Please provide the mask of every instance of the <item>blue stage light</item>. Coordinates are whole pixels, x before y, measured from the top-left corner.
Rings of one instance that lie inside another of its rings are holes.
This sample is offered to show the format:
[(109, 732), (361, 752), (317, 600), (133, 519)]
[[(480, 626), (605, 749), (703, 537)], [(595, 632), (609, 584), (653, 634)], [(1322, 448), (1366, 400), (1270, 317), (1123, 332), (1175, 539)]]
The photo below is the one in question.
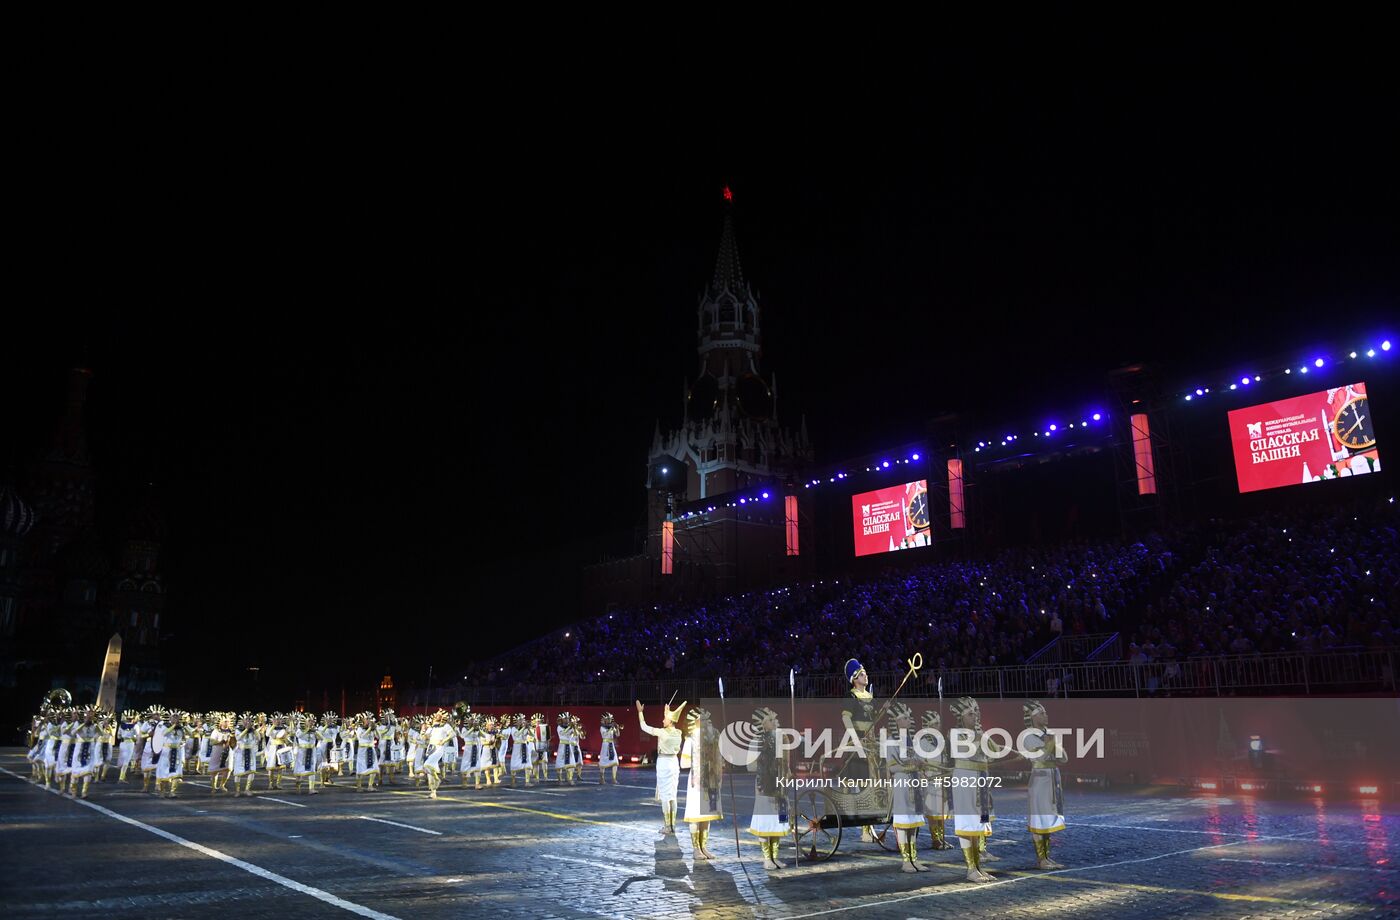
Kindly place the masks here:
[(1259, 375), (1255, 375), (1254, 379), (1255, 383), (1261, 381), (1261, 376)]
[(767, 500), (770, 496), (769, 492), (766, 491), (762, 493), (762, 498)]
[(1232, 391), (1237, 389), (1237, 385), (1232, 383), (1230, 386), (1230, 390), (1232, 390)]
[(1196, 388), (1195, 395), (1199, 396), (1204, 395), (1204, 391), (1200, 388)]
[(1101, 413), (1094, 413), (1091, 418), (1095, 421), (1101, 420)]
[(1381, 347), (1383, 351), (1389, 351), (1391, 348), (1391, 343), (1388, 339), (1382, 342)]
[(916, 461), (920, 460), (920, 454), (916, 453), (912, 455), (912, 459)]
[(1241, 384), (1247, 385), (1251, 382), (1250, 377), (1246, 376), (1241, 378)]
[(1304, 366), (1300, 368), (1300, 373), (1304, 374), (1308, 373), (1308, 366)]
[(1367, 357), (1370, 358), (1374, 357), (1375, 353), (1374, 349), (1369, 349), (1366, 353)]
[(1193, 396), (1189, 394), (1185, 396), (1185, 400), (1187, 401), (1191, 401), (1193, 397), (1191, 397)]
[(1318, 358), (1314, 360), (1314, 365), (1319, 368), (1323, 367), (1325, 362), (1323, 358)]
[(1291, 374), (1291, 368), (1287, 368), (1284, 372), (1286, 375)]
[(890, 465), (889, 461), (885, 461), (881, 464), (883, 468), (888, 468)]
[(1357, 352), (1353, 351), (1349, 353), (1349, 357), (1353, 359), (1357, 358)]
[(1052, 424), (1049, 426), (1049, 430), (1053, 432), (1057, 430), (1057, 426), (1056, 424)]

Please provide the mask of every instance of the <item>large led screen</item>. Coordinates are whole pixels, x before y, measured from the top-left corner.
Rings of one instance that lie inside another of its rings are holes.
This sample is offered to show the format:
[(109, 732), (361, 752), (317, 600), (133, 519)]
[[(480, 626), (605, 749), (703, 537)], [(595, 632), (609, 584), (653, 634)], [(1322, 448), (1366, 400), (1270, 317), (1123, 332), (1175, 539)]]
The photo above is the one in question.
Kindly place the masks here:
[(926, 479), (853, 495), (852, 507), (855, 556), (861, 556), (926, 546), (931, 543), (931, 521)]
[(1376, 433), (1364, 382), (1357, 383), (1230, 411), (1228, 417), (1240, 492), (1248, 492), (1366, 474), (1380, 469)]

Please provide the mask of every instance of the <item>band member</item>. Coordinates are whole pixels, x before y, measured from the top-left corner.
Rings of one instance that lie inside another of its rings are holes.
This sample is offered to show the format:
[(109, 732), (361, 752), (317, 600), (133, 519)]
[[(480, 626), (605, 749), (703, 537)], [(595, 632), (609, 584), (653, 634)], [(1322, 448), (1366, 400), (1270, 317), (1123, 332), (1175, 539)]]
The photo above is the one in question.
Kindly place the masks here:
[(470, 777), (480, 789), (480, 715), (469, 711), (461, 717), (458, 734), (463, 746), (459, 764), (459, 783), (464, 789)]
[(423, 769), (423, 764), (427, 751), (425, 736), (428, 728), (424, 723), (424, 716), (416, 715), (408, 719), (407, 741), (408, 745), (406, 757), (409, 777), (413, 782), (414, 787), (420, 785), (420, 781), (426, 779)]
[(916, 849), (918, 830), (924, 825), (923, 802), (919, 781), (924, 765), (914, 748), (912, 732), (913, 715), (908, 705), (896, 701), (889, 709), (894, 722), (894, 729), (884, 746), (885, 762), (890, 775), (892, 794), (892, 823), (901, 853), (904, 857), (902, 872), (926, 871), (928, 867), (918, 862)]
[(210, 736), (214, 730), (213, 718), (208, 714), (197, 714), (193, 717), (194, 721), (193, 739), (195, 751), (195, 771), (202, 774), (208, 772), (209, 762), (212, 751)]
[(777, 742), (778, 716), (772, 709), (760, 708), (754, 712), (752, 720), (756, 732), (757, 758), (748, 768), (756, 773), (754, 811), (748, 831), (759, 839), (764, 857), (764, 868), (769, 871), (776, 871), (782, 868), (777, 859), (782, 838), (790, 833), (787, 809), (787, 796), (779, 786), (779, 780), (787, 775), (786, 760), (778, 755)]
[(442, 765), (448, 746), (456, 744), (456, 735), (448, 721), (448, 714), (440, 709), (432, 718), (431, 725), (423, 739), (426, 752), (423, 763), (423, 769), (426, 774), (430, 798), (436, 799), (442, 776)]
[(268, 773), (268, 790), (279, 789), (283, 771), (291, 766), (294, 741), (281, 713), (275, 713), (265, 733), (266, 743), (262, 753)]
[(99, 733), (101, 741), (99, 747), (99, 763), (97, 772), (98, 782), (105, 782), (109, 767), (115, 763), (116, 733), (116, 722), (114, 713), (100, 711), (98, 722)]
[(316, 771), (316, 752), (320, 739), (317, 733), (315, 716), (303, 715), (297, 719), (295, 728), (290, 737), (294, 757), (291, 769), (295, 780), (295, 791), (300, 791), (303, 781), (307, 784), (307, 794), (317, 794), (315, 783)]
[(613, 714), (606, 711), (601, 718), (600, 731), (600, 747), (598, 765), (600, 769), (599, 785), (606, 781), (607, 772), (611, 767), (612, 783), (617, 785), (617, 772), (620, 760), (616, 743), (622, 728), (616, 724)]
[(161, 752), (156, 771), (156, 782), (157, 794), (167, 798), (174, 798), (183, 777), (185, 760), (185, 748), (188, 732), (183, 722), (183, 715), (178, 710), (171, 713), (169, 722), (160, 733)]
[(557, 718), (557, 731), (558, 746), (555, 762), (558, 781), (576, 785), (576, 780), (581, 767), (581, 758), (574, 720), (569, 712), (561, 712)]
[(328, 710), (322, 716), (320, 728), (317, 732), (318, 738), (318, 762), (322, 786), (334, 785), (333, 778), (338, 772), (341, 758), (341, 747), (339, 742), (338, 715)]
[(56, 771), (58, 789), (60, 793), (69, 788), (68, 784), (72, 769), (72, 757), (74, 732), (78, 725), (78, 718), (75, 710), (67, 710), (64, 715), (59, 727), (59, 735), (60, 741)]
[(518, 776), (523, 774), (525, 787), (530, 787), (533, 764), (533, 734), (529, 728), (524, 713), (517, 713), (514, 717), (512, 727), (509, 731), (511, 743), (509, 766), (512, 787), (514, 787)]
[(1036, 868), (1046, 870), (1064, 868), (1050, 857), (1051, 835), (1064, 829), (1063, 794), (1059, 765), (1067, 762), (1067, 755), (1057, 742), (1054, 736), (1047, 733), (1048, 717), (1045, 708), (1039, 701), (1027, 700), (1023, 705), (1023, 721), (1030, 732), (1024, 735), (1021, 745), (1033, 765), (1028, 783), (1027, 827), (1031, 833), (1037, 859)]
[[(940, 850), (949, 848), (945, 833), (945, 822), (951, 819), (951, 787), (947, 781), (952, 771), (949, 750), (945, 740), (937, 756), (925, 764), (924, 776), (927, 784), (924, 791), (923, 802), (924, 815), (932, 838), (931, 849)], [(932, 733), (941, 733), (942, 728), (940, 712), (929, 710), (923, 714), (923, 729), (931, 734), (925, 744), (927, 748), (936, 744)]]
[(208, 772), (211, 778), (210, 787), (211, 796), (221, 791), (227, 793), (232, 761), (231, 748), (234, 739), (232, 732), (232, 715), (228, 713), (212, 714), (213, 727), (207, 737), (209, 742), (209, 751), (206, 763)]
[[(857, 780), (872, 783), (878, 779), (879, 753), (873, 731), (877, 710), (876, 701), (870, 688), (868, 674), (859, 661), (853, 658), (847, 661), (844, 668), (849, 688), (848, 695), (843, 706), (842, 720), (847, 733), (853, 732), (861, 740), (865, 755), (852, 757), (846, 763), (842, 775)], [(863, 825), (861, 838), (863, 842), (874, 842), (873, 829), (868, 825)]]
[(356, 750), (355, 772), (357, 792), (374, 788), (379, 779), (380, 771), (378, 756), (379, 746), (379, 737), (373, 715), (368, 712), (361, 712), (358, 718), (358, 724), (355, 730)]
[(955, 833), (959, 837), (968, 871), (967, 880), (977, 882), (991, 881), (992, 877), (982, 869), (982, 863), (993, 859), (985, 848), (992, 831), (993, 802), (989, 782), (989, 766), (987, 752), (983, 750), (982, 726), (979, 705), (971, 697), (961, 697), (950, 706), (956, 722), (954, 732), (950, 732), (950, 741), (958, 728), (970, 734), (975, 750), (971, 757), (953, 759), (952, 794)]
[(549, 756), (550, 746), (550, 732), (548, 722), (543, 714), (538, 712), (531, 715), (530, 724), (534, 754), (536, 778), (540, 783), (548, 779)]
[(673, 834), (676, 810), (679, 773), (678, 756), (682, 748), (683, 736), (675, 724), (687, 704), (683, 701), (674, 711), (668, 706), (663, 706), (663, 722), (661, 728), (653, 728), (646, 723), (643, 703), (639, 700), (635, 702), (641, 731), (657, 737), (656, 779), (656, 794), (663, 811), (663, 834)]
[(81, 797), (86, 799), (92, 777), (96, 771), (99, 763), (100, 730), (97, 724), (97, 717), (100, 711), (92, 706), (86, 706), (82, 711), (80, 720), (71, 730), (73, 741), (73, 749), (69, 774), (68, 793), (71, 798), (77, 795), (77, 787), (81, 781)]
[[(251, 796), (251, 787), (258, 768), (258, 751), (260, 732), (253, 714), (244, 711), (240, 717), (237, 729), (234, 733), (234, 744), (232, 764), (232, 773), (234, 784), (234, 796)], [(242, 779), (242, 788), (238, 786)]]
[(146, 710), (145, 717), (137, 724), (137, 748), (143, 780), (142, 792), (148, 791), (155, 776), (159, 754), (157, 734), (162, 728), (166, 714), (164, 708), (157, 706), (151, 706)]
[(62, 744), (62, 725), (65, 717), (59, 710), (55, 710), (51, 712), (46, 729), (44, 757), (44, 787), (49, 789), (50, 783), (57, 781), (57, 769), (58, 757)]
[(687, 732), (681, 754), (682, 765), (689, 765), (684, 821), (691, 826), (692, 843), (696, 853), (707, 860), (715, 857), (707, 850), (709, 823), (723, 817), (721, 794), (723, 767), (719, 746), (719, 736), (706, 709), (696, 707), (688, 713)]
[[(478, 777), (488, 786), (500, 785), (501, 765), (500, 758), (501, 742), (498, 736), (501, 732), (496, 717), (487, 714), (483, 719), (479, 734), (478, 769)], [(481, 783), (477, 782), (476, 788), (481, 788)]]

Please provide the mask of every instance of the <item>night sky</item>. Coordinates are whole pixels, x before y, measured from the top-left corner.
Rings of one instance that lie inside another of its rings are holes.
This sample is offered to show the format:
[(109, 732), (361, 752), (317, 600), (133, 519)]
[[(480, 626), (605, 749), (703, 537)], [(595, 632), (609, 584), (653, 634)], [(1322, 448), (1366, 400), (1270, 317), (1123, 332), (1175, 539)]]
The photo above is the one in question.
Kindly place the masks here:
[(860, 36), (847, 52), (783, 56), (729, 47), (670, 83), (647, 61), (552, 60), (526, 105), (501, 71), (469, 63), (451, 88), (357, 78), (295, 89), (260, 84), (130, 98), (109, 87), (84, 94), (27, 141), (43, 189), (15, 264), (25, 295), (11, 298), (2, 328), (6, 473), (43, 442), (62, 408), (67, 366), (94, 368), (88, 427), (101, 476), (99, 513), (117, 511), (135, 483), (154, 481), (168, 517), (166, 654), (173, 687), (259, 665), (268, 684), (292, 691), (368, 683), (386, 670), (409, 682), (518, 643), (572, 618), (577, 563), (626, 548), (643, 509), (644, 458), (655, 420), (678, 421), (685, 376), (695, 377), (695, 299), (711, 273), (723, 214), (720, 187), (733, 187), (740, 254), (764, 310), (765, 371), (779, 374), (779, 414), (793, 425), (804, 412), (820, 459), (834, 460), (915, 438), (945, 408), (994, 425), (1078, 405), (1104, 391), (1106, 371), (1127, 361), (1157, 361), (1188, 373), (1380, 331), (1400, 301), (1395, 66), (1378, 37), (1166, 40), (1148, 48), (1066, 32), (895, 54)]

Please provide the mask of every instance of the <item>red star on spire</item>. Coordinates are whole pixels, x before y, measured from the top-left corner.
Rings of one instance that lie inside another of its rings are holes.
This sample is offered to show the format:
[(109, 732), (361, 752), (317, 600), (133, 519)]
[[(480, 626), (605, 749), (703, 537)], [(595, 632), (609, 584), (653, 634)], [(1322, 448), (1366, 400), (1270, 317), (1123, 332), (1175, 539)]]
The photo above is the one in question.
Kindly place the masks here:
[(733, 198), (733, 194), (729, 186), (725, 185), (722, 192), (724, 200), (728, 202), (732, 202)]

